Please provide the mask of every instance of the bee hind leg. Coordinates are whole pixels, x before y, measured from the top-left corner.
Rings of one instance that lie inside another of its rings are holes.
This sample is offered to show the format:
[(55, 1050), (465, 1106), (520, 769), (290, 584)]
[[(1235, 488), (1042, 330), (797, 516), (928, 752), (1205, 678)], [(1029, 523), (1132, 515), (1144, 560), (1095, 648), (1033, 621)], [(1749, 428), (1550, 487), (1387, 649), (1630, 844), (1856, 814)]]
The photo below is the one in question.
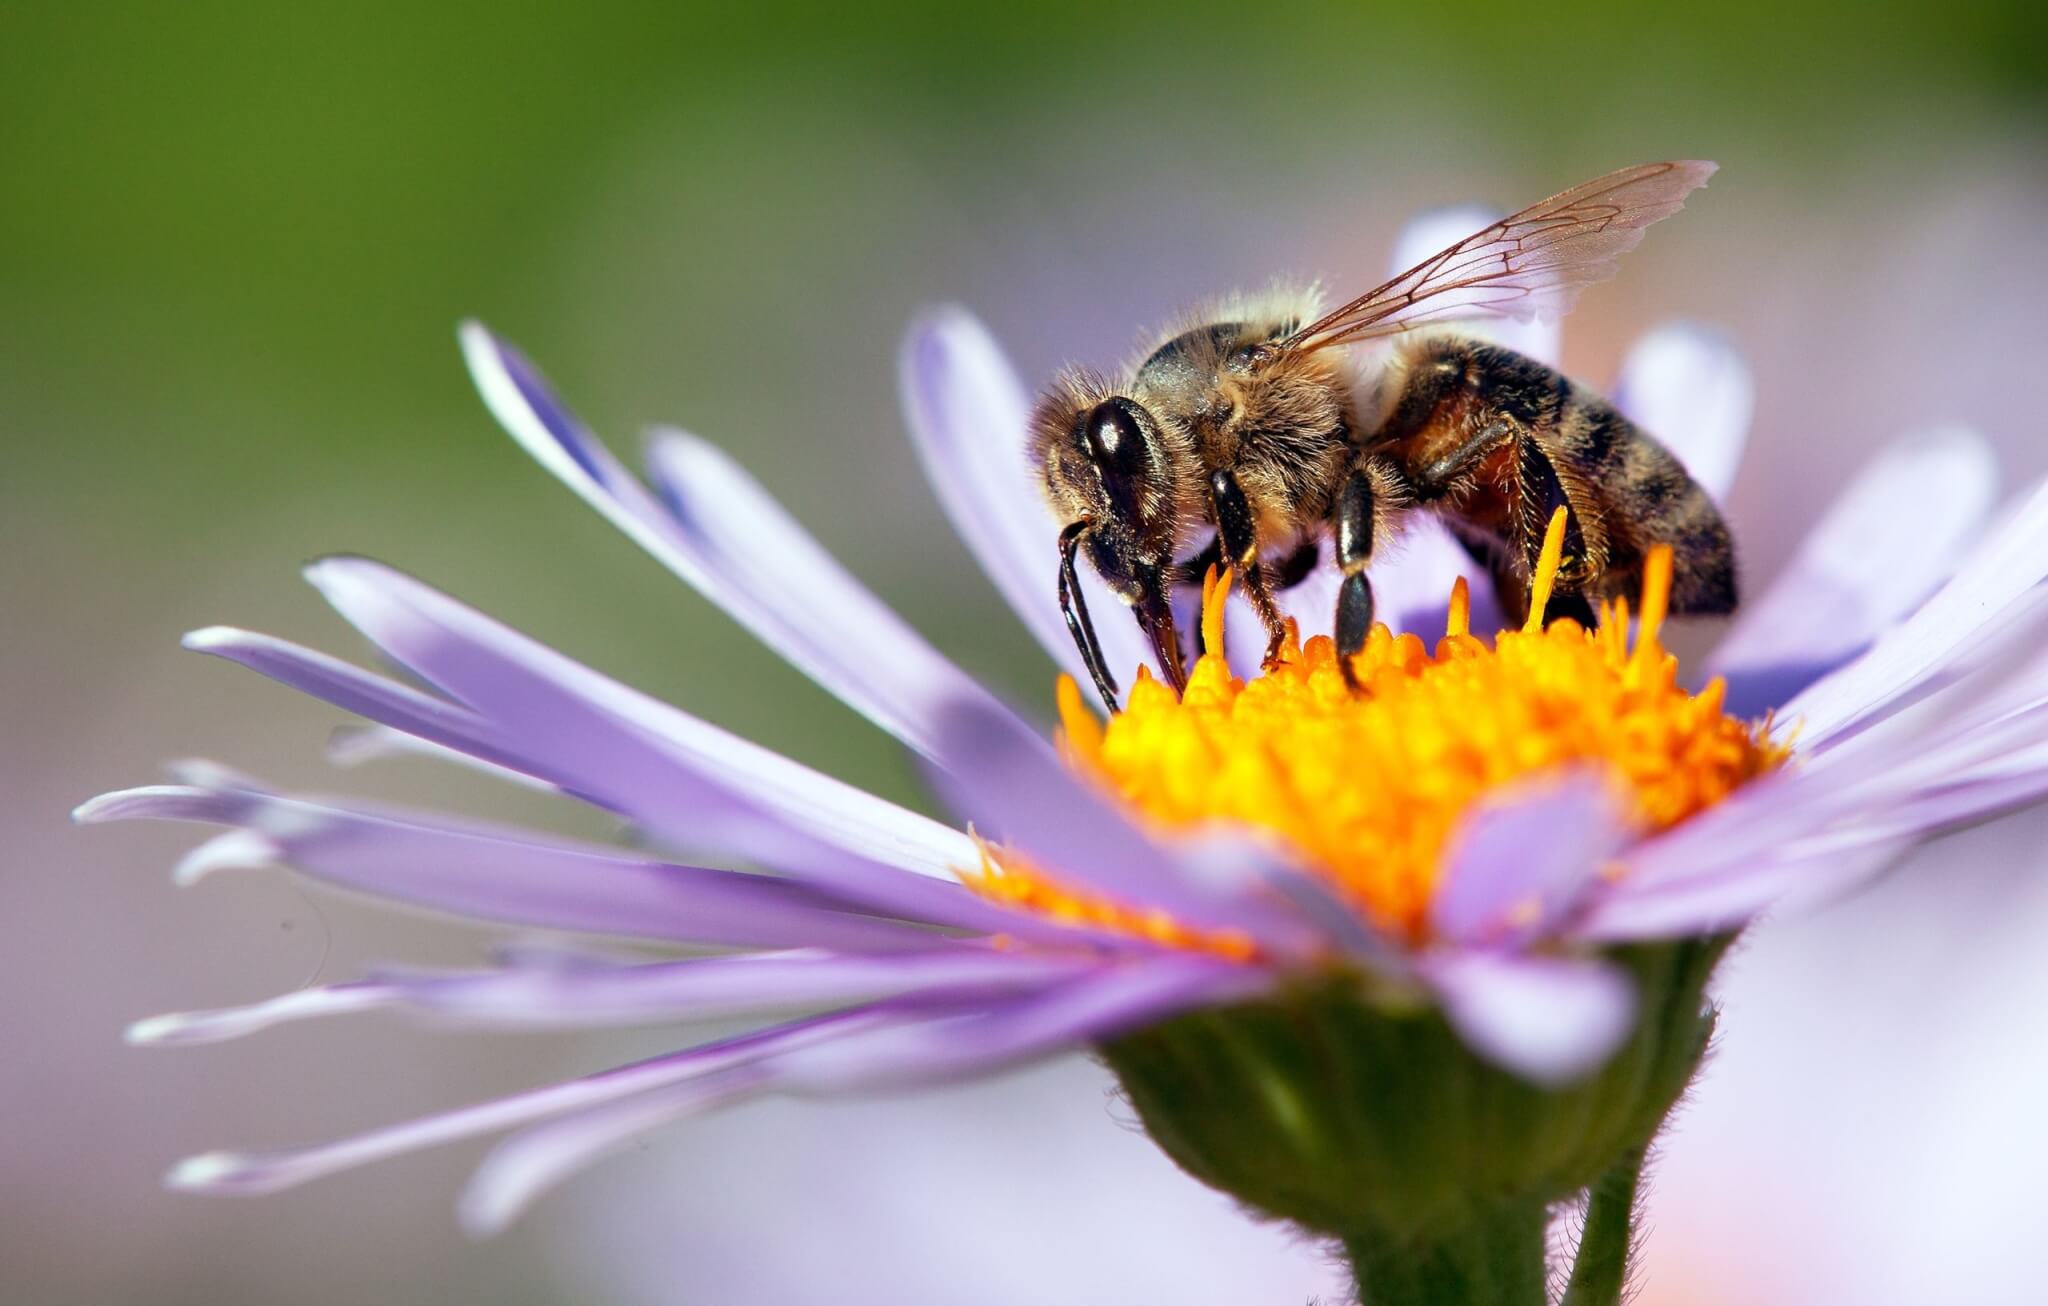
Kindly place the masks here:
[(1548, 454), (1536, 439), (1525, 433), (1519, 436), (1516, 453), (1519, 509), (1516, 522), (1521, 564), (1518, 577), (1505, 586), (1497, 573), (1495, 583), (1505, 608), (1514, 597), (1514, 608), (1526, 619), (1529, 598), (1527, 587), (1535, 571), (1552, 517), (1561, 508), (1565, 514), (1563, 563), (1544, 613), (1544, 625), (1569, 617), (1590, 631), (1597, 625), (1596, 613), (1581, 587), (1594, 569), (1589, 566), (1588, 547), (1579, 513), (1568, 496)]

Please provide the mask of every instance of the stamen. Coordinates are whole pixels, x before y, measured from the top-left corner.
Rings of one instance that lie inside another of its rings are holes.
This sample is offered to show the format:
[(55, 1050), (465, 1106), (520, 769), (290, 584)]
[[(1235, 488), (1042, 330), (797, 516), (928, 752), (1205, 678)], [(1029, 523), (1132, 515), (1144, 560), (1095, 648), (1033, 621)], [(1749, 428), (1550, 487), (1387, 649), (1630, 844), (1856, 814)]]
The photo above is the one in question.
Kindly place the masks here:
[(1203, 594), (1201, 612), (1201, 627), (1204, 650), (1220, 652), (1224, 647), (1224, 618), (1226, 602), (1231, 584), (1232, 573), (1212, 565), (1206, 570), (1203, 581)]
[(1653, 547), (1645, 561), (1642, 597), (1642, 609), (1636, 641), (1635, 658), (1637, 662), (1648, 662), (1661, 653), (1658, 636), (1667, 613), (1673, 576), (1674, 556), (1670, 546), (1661, 544)]
[(1545, 614), (1561, 564), (1568, 510), (1561, 505), (1552, 514), (1532, 579), (1528, 615), (1523, 628), (1523, 633), (1535, 633), (1543, 630)]
[(1100, 754), (1103, 734), (1102, 724), (1087, 707), (1073, 678), (1062, 672), (1056, 681), (1056, 701), (1065, 743), (1070, 755), (1082, 759), (1091, 759)]
[[(1075, 767), (1116, 794), (1148, 823), (1174, 830), (1234, 823), (1267, 832), (1291, 844), (1305, 866), (1378, 928), (1423, 944), (1445, 854), (1468, 811), (1503, 790), (1567, 767), (1596, 767), (1610, 778), (1636, 828), (1647, 835), (1689, 818), (1785, 760), (1786, 752), (1761, 726), (1727, 717), (1720, 683), (1692, 695), (1677, 682), (1677, 663), (1657, 639), (1670, 602), (1674, 562), (1670, 549), (1653, 549), (1644, 561), (1640, 630), (1631, 643), (1627, 601), (1603, 602), (1594, 631), (1571, 621), (1542, 624), (1563, 560), (1566, 514), (1554, 513), (1532, 576), (1528, 624), (1486, 640), (1472, 636), (1470, 587), (1461, 578), (1451, 591), (1443, 637), (1432, 652), (1417, 637), (1374, 625), (1345, 678), (1330, 638), (1286, 639), (1275, 660), (1248, 681), (1234, 676), (1223, 650), (1230, 573), (1212, 568), (1203, 585), (1203, 653), (1180, 695), (1139, 668), (1126, 709), (1103, 724), (1087, 709), (1073, 680), (1062, 678), (1057, 691), (1066, 754)], [(984, 848), (984, 863), (963, 876), (979, 892), (1034, 912), (1230, 958), (1250, 955), (1248, 940), (1184, 927), (1149, 903), (1112, 901), (1068, 889), (1000, 848)]]

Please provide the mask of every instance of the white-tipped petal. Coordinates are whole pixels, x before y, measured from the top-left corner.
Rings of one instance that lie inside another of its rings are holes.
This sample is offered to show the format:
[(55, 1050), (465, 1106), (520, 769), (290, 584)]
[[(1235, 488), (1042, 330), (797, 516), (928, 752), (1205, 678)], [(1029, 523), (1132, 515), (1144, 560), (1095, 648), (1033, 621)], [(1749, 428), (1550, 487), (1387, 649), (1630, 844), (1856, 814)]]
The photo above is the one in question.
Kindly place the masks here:
[(1717, 501), (1724, 500), (1733, 484), (1749, 431), (1754, 408), (1754, 384), (1751, 372), (1732, 339), (1721, 332), (1692, 323), (1673, 322), (1652, 330), (1632, 348), (1622, 367), (1613, 395), (1617, 409), (1669, 449), (1693, 478)]
[(210, 839), (189, 852), (175, 864), (172, 874), (173, 882), (180, 887), (188, 887), (217, 871), (266, 869), (281, 865), (284, 859), (282, 850), (274, 840), (254, 830), (232, 830)]
[(135, 1046), (161, 1046), (223, 1042), (289, 1022), (323, 1016), (367, 1010), (392, 1003), (393, 991), (381, 985), (352, 984), (298, 990), (261, 1002), (239, 1007), (158, 1015), (136, 1021), (125, 1030), (125, 1041)]

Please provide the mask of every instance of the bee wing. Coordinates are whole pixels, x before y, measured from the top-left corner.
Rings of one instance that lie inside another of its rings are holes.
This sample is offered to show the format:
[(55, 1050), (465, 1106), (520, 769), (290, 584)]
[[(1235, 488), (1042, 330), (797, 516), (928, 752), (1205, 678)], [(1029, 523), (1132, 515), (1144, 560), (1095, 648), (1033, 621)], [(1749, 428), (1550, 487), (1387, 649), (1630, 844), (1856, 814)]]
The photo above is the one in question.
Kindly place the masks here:
[(1397, 334), (1421, 326), (1470, 317), (1554, 318), (1570, 310), (1580, 289), (1613, 276), (1617, 257), (1638, 245), (1647, 226), (1679, 210), (1686, 195), (1706, 182), (1719, 165), (1702, 161), (1671, 161), (1627, 167), (1573, 187), (1488, 226), (1296, 332), (1280, 345), (1290, 351), (1315, 350)]

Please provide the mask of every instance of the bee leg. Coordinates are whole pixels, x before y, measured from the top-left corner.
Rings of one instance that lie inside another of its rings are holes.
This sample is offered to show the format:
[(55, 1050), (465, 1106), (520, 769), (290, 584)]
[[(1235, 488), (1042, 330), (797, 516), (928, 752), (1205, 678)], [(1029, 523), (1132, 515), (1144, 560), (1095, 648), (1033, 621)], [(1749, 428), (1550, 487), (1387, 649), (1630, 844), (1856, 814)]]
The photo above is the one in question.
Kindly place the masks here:
[[(1525, 433), (1518, 438), (1517, 469), (1519, 510), (1516, 523), (1517, 543), (1521, 556), (1521, 611), (1526, 615), (1528, 578), (1534, 573), (1551, 518), (1560, 507), (1565, 511), (1564, 557), (1557, 582), (1544, 613), (1545, 625), (1568, 616), (1590, 631), (1597, 623), (1593, 607), (1576, 582), (1582, 582), (1587, 554), (1583, 528), (1550, 459), (1537, 441)], [(1497, 591), (1507, 594), (1496, 578)]]
[(1059, 605), (1074, 642), (1107, 710), (1114, 715), (1120, 710), (1116, 682), (1108, 669), (1075, 572), (1075, 555), (1089, 524), (1084, 520), (1072, 523), (1063, 529), (1059, 537), (1060, 565), (1058, 588)]
[(1210, 486), (1222, 557), (1239, 574), (1246, 594), (1267, 633), (1268, 639), (1265, 660), (1269, 665), (1276, 659), (1286, 634), (1285, 622), (1266, 587), (1263, 569), (1259, 563), (1256, 525), (1250, 508), (1236, 479), (1229, 469), (1219, 469), (1210, 476)]
[(1351, 659), (1363, 648), (1374, 621), (1375, 601), (1367, 570), (1373, 553), (1377, 513), (1409, 496), (1397, 466), (1384, 457), (1367, 457), (1347, 477), (1338, 492), (1333, 511), (1336, 560), (1343, 577), (1336, 602), (1333, 632), (1340, 670), (1349, 686), (1358, 687)]

